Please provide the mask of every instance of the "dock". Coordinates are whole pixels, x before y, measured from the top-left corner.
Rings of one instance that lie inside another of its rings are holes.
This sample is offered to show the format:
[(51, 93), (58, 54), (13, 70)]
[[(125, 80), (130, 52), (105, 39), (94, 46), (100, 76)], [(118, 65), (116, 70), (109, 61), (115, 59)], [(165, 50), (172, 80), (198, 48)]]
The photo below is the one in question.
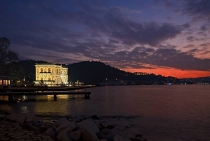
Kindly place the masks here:
[(14, 100), (13, 96), (28, 95), (54, 95), (54, 99), (55, 101), (57, 99), (57, 95), (79, 95), (83, 94), (85, 97), (85, 98), (89, 99), (90, 97), (91, 92), (85, 92), (87, 91), (81, 92), (83, 91), (79, 92), (65, 91), (51, 91), (35, 92), (11, 92), (7, 91), (9, 92), (2, 92), (1, 91), (0, 96), (8, 96), (9, 101), (14, 101)]
[(12, 87), (14, 86), (10, 87), (0, 88), (0, 93), (3, 92), (9, 92), (7, 91), (16, 92), (27, 92), (42, 91), (69, 91), (83, 89), (96, 87), (93, 85), (86, 85), (84, 86), (69, 86), (71, 87), (66, 86), (56, 87), (40, 86), (29, 86), (23, 87), (25, 86), (19, 87)]
[(87, 85), (83, 86), (78, 86), (70, 87), (66, 86), (60, 87), (52, 87), (42, 86), (38, 86), (16, 87), (9, 87), (1, 88), (0, 91), (0, 96), (8, 96), (8, 100), (10, 101), (14, 101), (14, 96), (29, 95), (54, 95), (54, 100), (58, 99), (57, 98), (57, 95), (84, 95), (85, 97), (85, 98), (89, 99), (90, 97), (91, 92), (83, 91), (77, 91), (75, 92), (74, 90), (84, 89), (89, 88), (96, 87), (93, 85)]

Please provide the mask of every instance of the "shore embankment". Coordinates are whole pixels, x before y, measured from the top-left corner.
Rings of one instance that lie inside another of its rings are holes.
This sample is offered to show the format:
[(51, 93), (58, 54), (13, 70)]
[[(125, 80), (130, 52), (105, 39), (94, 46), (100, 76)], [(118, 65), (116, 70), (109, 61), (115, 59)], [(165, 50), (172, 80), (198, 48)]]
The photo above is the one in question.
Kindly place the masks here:
[(122, 122), (119, 117), (99, 117), (95, 115), (88, 117), (83, 116), (79, 117), (50, 117), (36, 116), (31, 113), (24, 113), (26, 114), (18, 113), (2, 113), (0, 116), (0, 140), (7, 141), (29, 141), (27, 140), (36, 141), (54, 141), (52, 140), (59, 141), (146, 141), (140, 134), (132, 133), (132, 131), (124, 130), (129, 128), (130, 125)]

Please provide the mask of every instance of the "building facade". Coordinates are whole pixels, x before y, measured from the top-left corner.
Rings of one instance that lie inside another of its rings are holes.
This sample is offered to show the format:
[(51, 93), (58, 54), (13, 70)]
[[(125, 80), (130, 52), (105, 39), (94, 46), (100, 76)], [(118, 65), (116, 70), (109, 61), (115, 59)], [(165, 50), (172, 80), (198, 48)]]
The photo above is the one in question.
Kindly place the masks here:
[(14, 77), (8, 76), (6, 76), (0, 75), (0, 87), (5, 86), (9, 86), (10, 84), (10, 82), (13, 78), (14, 80)]
[(36, 77), (35, 84), (36, 85), (43, 85), (54, 86), (67, 85), (68, 83), (68, 68), (61, 65), (49, 64), (36, 64), (35, 67), (36, 73), (35, 79)]

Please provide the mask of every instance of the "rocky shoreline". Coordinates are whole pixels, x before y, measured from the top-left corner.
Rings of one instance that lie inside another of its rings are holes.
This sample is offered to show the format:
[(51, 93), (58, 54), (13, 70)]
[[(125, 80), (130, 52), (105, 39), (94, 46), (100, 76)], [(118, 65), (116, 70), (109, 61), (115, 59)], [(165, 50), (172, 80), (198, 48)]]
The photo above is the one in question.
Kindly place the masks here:
[(134, 133), (132, 137), (128, 137), (130, 133), (123, 132), (124, 128), (129, 128), (130, 125), (126, 125), (122, 126), (123, 125), (112, 124), (119, 119), (115, 117), (111, 117), (113, 118), (112, 122), (107, 121), (111, 121), (110, 117), (101, 118), (96, 115), (89, 117), (80, 117), (70, 118), (62, 117), (58, 119), (47, 119), (43, 117), (38, 117), (33, 114), (29, 113), (24, 114), (18, 113), (12, 113), (8, 114), (0, 114), (0, 140), (5, 141), (30, 141), (28, 140), (37, 141), (94, 141), (147, 141), (139, 134), (135, 134)]

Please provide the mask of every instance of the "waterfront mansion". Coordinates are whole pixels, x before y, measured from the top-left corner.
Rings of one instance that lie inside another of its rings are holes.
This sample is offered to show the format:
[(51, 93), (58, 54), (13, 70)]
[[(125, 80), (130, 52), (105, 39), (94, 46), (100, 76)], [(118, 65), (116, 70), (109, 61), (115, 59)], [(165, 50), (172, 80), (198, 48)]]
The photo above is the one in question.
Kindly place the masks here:
[(37, 79), (33, 82), (35, 82), (35, 85), (45, 85), (52, 86), (67, 85), (68, 83), (68, 68), (61, 65), (50, 64), (44, 63), (46, 64), (36, 64), (35, 67), (36, 72), (35, 79)]

